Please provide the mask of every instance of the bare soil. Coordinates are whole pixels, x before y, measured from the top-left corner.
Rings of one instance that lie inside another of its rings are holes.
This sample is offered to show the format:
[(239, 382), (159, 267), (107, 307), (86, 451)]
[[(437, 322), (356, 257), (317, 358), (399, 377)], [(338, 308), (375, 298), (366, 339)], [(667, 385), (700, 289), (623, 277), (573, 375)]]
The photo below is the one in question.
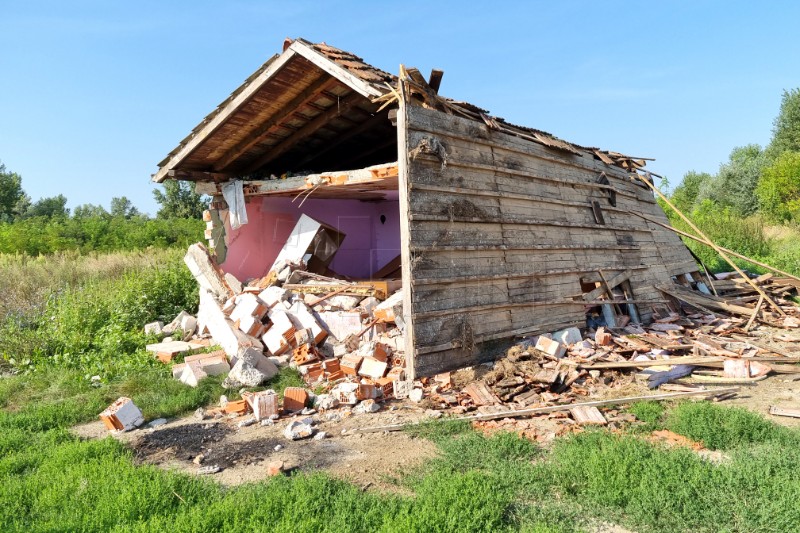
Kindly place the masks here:
[[(122, 433), (108, 433), (99, 421), (74, 427), (73, 432), (82, 438), (103, 438), (109, 435), (128, 444), (134, 452), (137, 461), (185, 473), (198, 474), (201, 467), (216, 465), (222, 469), (211, 477), (222, 483), (231, 486), (263, 480), (267, 475), (267, 465), (274, 461), (283, 461), (285, 471), (324, 471), (338, 478), (352, 482), (363, 489), (403, 492), (394, 480), (436, 455), (436, 447), (427, 440), (413, 437), (403, 432), (380, 432), (348, 435), (345, 430), (401, 423), (414, 423), (424, 418), (423, 410), (413, 407), (384, 408), (376, 413), (349, 416), (337, 421), (327, 421), (325, 414), (313, 415), (319, 431), (325, 431), (329, 436), (321, 441), (310, 438), (294, 441), (287, 439), (282, 433), (292, 419), (280, 419), (272, 426), (255, 425), (239, 428), (236, 423), (248, 417), (198, 421), (193, 415), (173, 420), (159, 427)], [(201, 453), (204, 457), (199, 465), (192, 461)]]

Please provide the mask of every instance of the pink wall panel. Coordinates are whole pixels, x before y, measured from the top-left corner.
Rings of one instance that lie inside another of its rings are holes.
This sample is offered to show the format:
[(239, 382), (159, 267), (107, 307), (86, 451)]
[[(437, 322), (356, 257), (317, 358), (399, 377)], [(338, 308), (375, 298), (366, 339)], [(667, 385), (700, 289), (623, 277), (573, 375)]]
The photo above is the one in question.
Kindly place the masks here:
[[(309, 199), (298, 209), (299, 200), (293, 204), (291, 198), (270, 198), (252, 199), (247, 205), (249, 223), (236, 230), (227, 229), (228, 256), (222, 268), (243, 281), (251, 278), (264, 276), (274, 261), (300, 215), (304, 214), (336, 228), (346, 236), (330, 267), (341, 274), (356, 278), (368, 278), (400, 253), (399, 202), (395, 199), (378, 202), (363, 202), (356, 200), (322, 199)], [(385, 216), (385, 222), (381, 222), (381, 215)]]

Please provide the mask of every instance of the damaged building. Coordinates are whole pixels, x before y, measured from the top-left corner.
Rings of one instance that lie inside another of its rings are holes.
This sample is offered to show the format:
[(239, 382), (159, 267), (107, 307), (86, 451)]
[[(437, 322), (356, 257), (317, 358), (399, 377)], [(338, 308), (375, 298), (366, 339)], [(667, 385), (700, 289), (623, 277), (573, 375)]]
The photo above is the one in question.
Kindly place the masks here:
[(538, 130), (514, 125), (476, 106), (439, 95), (442, 71), (433, 71), (427, 79), (417, 69), (401, 67), (399, 77), (366, 64), (361, 58), (326, 44), (287, 39), (281, 52), (264, 64), (211, 113), (160, 164), (153, 181), (182, 180), (196, 182), (197, 190), (212, 197), (206, 235), (213, 259), (222, 271), (245, 283), (256, 279), (263, 290), (278, 278), (277, 267), (302, 264), (299, 274), (281, 281), (284, 289), (319, 297), (332, 293), (397, 300), (397, 323), (403, 331), (406, 376), (429, 376), (491, 359), (516, 338), (595, 323), (612, 327), (649, 320), (666, 302), (657, 287), (676, 282), (704, 290), (694, 259), (677, 235), (661, 225), (669, 223), (643, 176), (644, 160), (570, 143)]

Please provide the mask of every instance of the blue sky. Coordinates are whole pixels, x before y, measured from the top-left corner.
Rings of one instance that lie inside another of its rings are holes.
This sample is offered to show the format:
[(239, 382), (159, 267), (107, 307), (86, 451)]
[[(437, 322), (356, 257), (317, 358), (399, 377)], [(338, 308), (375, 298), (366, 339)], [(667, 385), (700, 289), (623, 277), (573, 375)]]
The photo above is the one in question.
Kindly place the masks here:
[(768, 142), (783, 90), (800, 86), (800, 4), (793, 2), (553, 2), (377, 2), (231, 1), (139, 2), (1, 0), (0, 5), (0, 161), (23, 176), (23, 187), (34, 199), (64, 193), (71, 207), (84, 203), (108, 205), (112, 196), (127, 196), (143, 211), (155, 213), (150, 177), (160, 160), (210, 111), (271, 55), (280, 51), (284, 37), (303, 37), (343, 48), (388, 71), (397, 72), (400, 62), (427, 72), (433, 67), (445, 70), (441, 93), (454, 98), (467, 100), (513, 122), (545, 130), (572, 142), (658, 159), (649, 166), (676, 184), (687, 170), (715, 172), (734, 146)]

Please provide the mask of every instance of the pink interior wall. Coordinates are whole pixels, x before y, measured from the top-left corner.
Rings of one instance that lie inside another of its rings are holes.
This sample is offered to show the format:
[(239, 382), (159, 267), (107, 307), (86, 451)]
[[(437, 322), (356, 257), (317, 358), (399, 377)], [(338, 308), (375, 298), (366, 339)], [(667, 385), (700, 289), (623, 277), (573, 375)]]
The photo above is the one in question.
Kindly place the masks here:
[[(268, 197), (251, 199), (247, 206), (249, 223), (236, 230), (227, 229), (228, 255), (221, 267), (243, 281), (251, 278), (265, 276), (302, 213), (338, 229), (347, 235), (330, 266), (337, 273), (355, 278), (369, 279), (371, 275), (400, 254), (399, 204), (396, 191), (390, 191), (387, 195), (388, 200), (377, 202), (364, 202), (356, 200), (324, 199), (309, 199), (298, 209), (299, 200), (293, 203), (291, 198), (272, 198)], [(381, 215), (386, 216), (385, 223), (380, 222)]]

